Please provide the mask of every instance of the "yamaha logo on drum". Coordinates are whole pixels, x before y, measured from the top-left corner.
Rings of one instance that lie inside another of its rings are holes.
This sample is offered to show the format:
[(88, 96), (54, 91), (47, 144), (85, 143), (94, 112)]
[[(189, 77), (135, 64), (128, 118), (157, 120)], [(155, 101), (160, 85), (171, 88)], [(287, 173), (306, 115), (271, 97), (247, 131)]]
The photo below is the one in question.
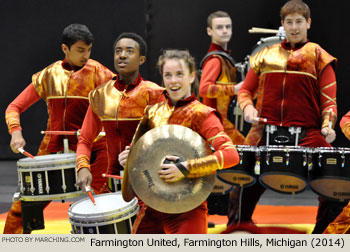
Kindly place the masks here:
[(299, 186), (297, 185), (291, 185), (285, 184), (287, 185), (281, 184), (280, 187), (282, 189), (299, 189)]
[(43, 194), (43, 189), (42, 176), (39, 172), (37, 175), (38, 188), (38, 192), (39, 194)]
[(350, 196), (350, 192), (333, 192), (333, 196), (336, 196), (334, 197), (339, 196)]

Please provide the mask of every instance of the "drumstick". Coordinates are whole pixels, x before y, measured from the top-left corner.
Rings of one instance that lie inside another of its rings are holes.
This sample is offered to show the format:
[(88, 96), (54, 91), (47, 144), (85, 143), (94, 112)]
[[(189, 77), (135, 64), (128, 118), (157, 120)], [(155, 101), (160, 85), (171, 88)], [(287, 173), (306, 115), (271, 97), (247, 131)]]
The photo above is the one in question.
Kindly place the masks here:
[[(80, 131), (41, 131), (41, 134), (46, 134), (61, 135), (80, 135)], [(107, 135), (103, 131), (99, 133), (99, 136), (103, 136)]]
[(115, 179), (121, 180), (123, 177), (122, 176), (114, 175), (106, 174), (102, 174), (102, 177), (114, 178)]
[(255, 27), (251, 27), (253, 28), (248, 30), (250, 34), (251, 33), (272, 33), (276, 34), (280, 31), (279, 30), (271, 29), (261, 28)]
[(256, 116), (253, 120), (260, 123), (266, 123), (267, 121), (267, 119), (265, 118), (257, 117)]
[(18, 150), (18, 151), (24, 155), (33, 159), (35, 158), (33, 155), (23, 149), (24, 148), (19, 147)]
[(88, 187), (86, 187), (86, 192), (87, 192), (90, 199), (94, 205), (96, 205), (95, 200), (93, 196), (90, 188)]

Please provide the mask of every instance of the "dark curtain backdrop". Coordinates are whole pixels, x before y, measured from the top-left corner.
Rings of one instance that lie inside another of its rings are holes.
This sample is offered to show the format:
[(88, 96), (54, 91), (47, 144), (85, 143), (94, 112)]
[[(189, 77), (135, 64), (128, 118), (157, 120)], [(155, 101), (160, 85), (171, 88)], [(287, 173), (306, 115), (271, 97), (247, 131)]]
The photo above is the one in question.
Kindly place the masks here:
[[(95, 41), (91, 56), (113, 70), (113, 56), (112, 45), (117, 36), (123, 31), (132, 31), (141, 35), (146, 39), (149, 48), (148, 59), (145, 65), (141, 67), (141, 72), (144, 78), (160, 83), (160, 76), (156, 68), (156, 61), (162, 49), (173, 48), (188, 49), (199, 62), (206, 52), (209, 46), (210, 40), (206, 33), (206, 19), (208, 14), (216, 10), (225, 10), (231, 15), (233, 23), (233, 36), (229, 45), (232, 55), (237, 62), (243, 62), (261, 38), (273, 36), (272, 34), (251, 34), (247, 31), (253, 27), (276, 29), (280, 26), (279, 10), (286, 0), (218, 0), (214, 1), (204, 0), (127, 0), (62, 0), (58, 1), (46, 0), (37, 0), (33, 1), (19, 0), (6, 1), (0, 0), (0, 13), (2, 18), (0, 47), (1, 53), (0, 65), (3, 89), (0, 95), (0, 108), (3, 118), (0, 124), (0, 159), (17, 159), (23, 157), (19, 154), (13, 154), (9, 147), (10, 136), (7, 131), (4, 115), (7, 106), (31, 81), (32, 74), (42, 69), (53, 62), (64, 57), (60, 45), (60, 39), (63, 28), (72, 23), (82, 23), (87, 25), (95, 36)], [(346, 47), (345, 31), (350, 5), (349, 1), (343, 0), (305, 1), (311, 8), (311, 16), (312, 20), (311, 29), (308, 34), (311, 41), (318, 43), (326, 50), (338, 59), (337, 74), (338, 88), (337, 92), (338, 114), (339, 120), (350, 108), (350, 102), (347, 98), (350, 91), (347, 84), (346, 71), (350, 69), (349, 62), (350, 55)], [(47, 112), (45, 103), (40, 101), (29, 108), (21, 117), (23, 133), (27, 143), (26, 149), (35, 154), (42, 138), (40, 131), (46, 129)], [(336, 125), (337, 137), (334, 146), (350, 147), (349, 143)]]

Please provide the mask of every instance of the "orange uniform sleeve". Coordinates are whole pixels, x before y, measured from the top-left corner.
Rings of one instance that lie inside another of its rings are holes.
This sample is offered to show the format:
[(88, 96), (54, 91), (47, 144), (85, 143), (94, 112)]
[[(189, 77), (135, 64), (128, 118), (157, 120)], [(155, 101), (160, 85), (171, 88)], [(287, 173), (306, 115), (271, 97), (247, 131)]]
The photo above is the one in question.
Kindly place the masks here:
[[(336, 85), (336, 78), (335, 73), (332, 66), (330, 64), (325, 67), (320, 77), (319, 84), (320, 82), (320, 98), (322, 121), (322, 127), (320, 128), (326, 127), (328, 126), (330, 119), (332, 123), (332, 125), (333, 129), (334, 128), (337, 118), (337, 113), (336, 92), (337, 92)], [(332, 113), (331, 114), (329, 113), (330, 109), (332, 109)]]
[(212, 145), (215, 150), (213, 154), (206, 157), (201, 158), (192, 160), (188, 160), (188, 165), (189, 173), (186, 177), (199, 177), (207, 175), (212, 173), (219, 169), (223, 169), (231, 167), (237, 165), (239, 161), (239, 155), (230, 138), (224, 131), (222, 124), (219, 118), (212, 112), (206, 120), (205, 120), (199, 133), (207, 139), (208, 143)]
[(348, 111), (348, 113), (343, 116), (340, 122), (340, 127), (342, 131), (347, 138), (348, 139), (350, 140), (350, 111)]
[(30, 106), (40, 100), (40, 97), (35, 90), (33, 84), (31, 83), (11, 102), (7, 108), (5, 113), (5, 117), (8, 128), (9, 133), (12, 134), (12, 132), (18, 130), (22, 130), (20, 123), (20, 114), (27, 110)]
[(79, 138), (77, 147), (76, 156), (77, 156), (76, 161), (76, 166), (77, 172), (82, 168), (88, 168), (90, 171), (90, 159), (91, 155), (92, 145), (94, 141), (99, 134), (102, 128), (101, 122), (97, 115), (93, 112), (90, 106), (89, 106), (88, 110), (85, 116), (83, 124), (81, 130), (81, 134)]
[(221, 96), (233, 96), (235, 93), (235, 85), (233, 84), (227, 84), (221, 85), (216, 83), (216, 82), (218, 78), (221, 73), (221, 69), (222, 67), (221, 62), (219, 58), (214, 57), (210, 59), (204, 64), (204, 65), (201, 76), (199, 93), (201, 97), (213, 98), (217, 98)]
[(254, 105), (253, 100), (257, 92), (259, 84), (259, 76), (254, 72), (252, 68), (248, 71), (248, 72), (243, 83), (243, 84), (240, 89), (237, 96), (239, 105), (242, 111), (244, 111), (244, 108), (248, 105)]

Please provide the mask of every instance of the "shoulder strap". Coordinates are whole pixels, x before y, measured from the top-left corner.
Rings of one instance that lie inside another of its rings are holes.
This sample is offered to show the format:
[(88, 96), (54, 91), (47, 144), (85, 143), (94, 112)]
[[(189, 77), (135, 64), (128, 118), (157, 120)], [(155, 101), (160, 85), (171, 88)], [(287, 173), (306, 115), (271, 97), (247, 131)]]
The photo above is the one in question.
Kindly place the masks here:
[(229, 60), (232, 65), (235, 66), (236, 64), (235, 60), (228, 54), (226, 52), (220, 51), (212, 51), (208, 53), (204, 56), (199, 65), (199, 69), (202, 69), (204, 63), (207, 58), (213, 55), (219, 55), (224, 57)]

